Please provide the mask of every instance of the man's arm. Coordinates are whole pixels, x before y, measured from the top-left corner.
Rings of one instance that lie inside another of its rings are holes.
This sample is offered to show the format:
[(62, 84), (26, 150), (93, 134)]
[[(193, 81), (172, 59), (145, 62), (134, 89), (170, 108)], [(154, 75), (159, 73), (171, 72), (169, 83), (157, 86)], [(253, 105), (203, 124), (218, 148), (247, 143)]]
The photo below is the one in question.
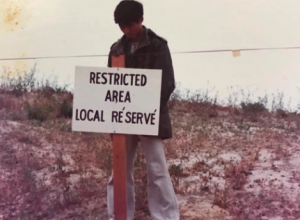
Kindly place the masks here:
[(175, 82), (174, 73), (171, 55), (168, 47), (167, 43), (163, 44), (161, 49), (157, 57), (154, 65), (154, 69), (162, 69), (162, 77), (161, 96), (161, 107), (167, 103), (171, 95), (175, 88)]

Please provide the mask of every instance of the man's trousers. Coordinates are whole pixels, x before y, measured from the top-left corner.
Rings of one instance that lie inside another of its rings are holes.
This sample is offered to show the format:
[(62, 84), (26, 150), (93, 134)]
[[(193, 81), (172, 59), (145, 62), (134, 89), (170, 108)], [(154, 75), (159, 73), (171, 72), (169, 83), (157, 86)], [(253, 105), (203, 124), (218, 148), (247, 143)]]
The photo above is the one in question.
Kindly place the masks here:
[[(168, 170), (165, 155), (161, 138), (155, 137), (131, 135), (126, 135), (127, 176), (127, 220), (133, 220), (134, 217), (135, 207), (134, 172), (134, 162), (139, 140), (141, 141), (141, 145), (145, 155), (147, 166), (147, 184), (149, 208), (152, 220), (179, 220), (179, 210), (175, 194)], [(107, 185), (107, 192), (108, 214), (110, 220), (114, 220), (113, 183), (113, 176), (111, 176)]]

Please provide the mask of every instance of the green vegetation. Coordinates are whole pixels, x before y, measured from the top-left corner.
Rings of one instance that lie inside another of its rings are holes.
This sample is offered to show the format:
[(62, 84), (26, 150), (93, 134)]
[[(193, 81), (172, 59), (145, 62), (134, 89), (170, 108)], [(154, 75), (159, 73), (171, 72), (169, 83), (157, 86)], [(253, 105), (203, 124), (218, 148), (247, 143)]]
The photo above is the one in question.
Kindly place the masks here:
[[(5, 73), (1, 78), (0, 85), (0, 109), (4, 109), (8, 113), (6, 115), (8, 119), (17, 120), (22, 120), (26, 119), (32, 120), (45, 121), (48, 119), (61, 118), (59, 117), (68, 118), (72, 118), (72, 110), (73, 94), (68, 89), (67, 85), (63, 86), (59, 85), (56, 78), (41, 79), (37, 79), (36, 74), (36, 65), (30, 71), (22, 73), (18, 72), (15, 76), (11, 76)], [(18, 117), (17, 114), (22, 115), (22, 117)]]

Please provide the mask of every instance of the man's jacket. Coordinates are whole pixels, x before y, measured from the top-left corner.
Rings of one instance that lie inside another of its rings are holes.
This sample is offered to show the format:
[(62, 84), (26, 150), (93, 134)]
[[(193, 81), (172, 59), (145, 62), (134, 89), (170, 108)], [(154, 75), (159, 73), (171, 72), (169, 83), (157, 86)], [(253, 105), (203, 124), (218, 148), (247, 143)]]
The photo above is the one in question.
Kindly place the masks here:
[(169, 99), (171, 94), (175, 88), (175, 84), (173, 67), (170, 52), (168, 46), (167, 41), (157, 35), (151, 30), (143, 26), (144, 30), (143, 35), (135, 52), (131, 54), (131, 44), (125, 35), (115, 43), (112, 46), (109, 54), (108, 65), (111, 68), (111, 56), (125, 55), (125, 67), (128, 68), (153, 69), (162, 69), (162, 83), (161, 92), (160, 111), (159, 128), (159, 132), (158, 136), (163, 139), (167, 139), (172, 137), (172, 130), (170, 118), (167, 103)]

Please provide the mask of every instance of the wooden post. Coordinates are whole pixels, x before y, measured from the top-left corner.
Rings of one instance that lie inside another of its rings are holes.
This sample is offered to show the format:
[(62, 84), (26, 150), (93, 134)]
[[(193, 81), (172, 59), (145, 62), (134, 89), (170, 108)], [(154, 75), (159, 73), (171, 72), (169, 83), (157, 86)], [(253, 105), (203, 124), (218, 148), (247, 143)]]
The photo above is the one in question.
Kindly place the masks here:
[[(113, 175), (114, 181), (113, 179), (114, 195), (114, 220), (127, 220), (127, 208), (126, 185), (126, 138), (124, 134), (113, 134)], [(125, 58), (123, 54), (119, 56), (112, 56), (112, 67), (125, 67)]]

